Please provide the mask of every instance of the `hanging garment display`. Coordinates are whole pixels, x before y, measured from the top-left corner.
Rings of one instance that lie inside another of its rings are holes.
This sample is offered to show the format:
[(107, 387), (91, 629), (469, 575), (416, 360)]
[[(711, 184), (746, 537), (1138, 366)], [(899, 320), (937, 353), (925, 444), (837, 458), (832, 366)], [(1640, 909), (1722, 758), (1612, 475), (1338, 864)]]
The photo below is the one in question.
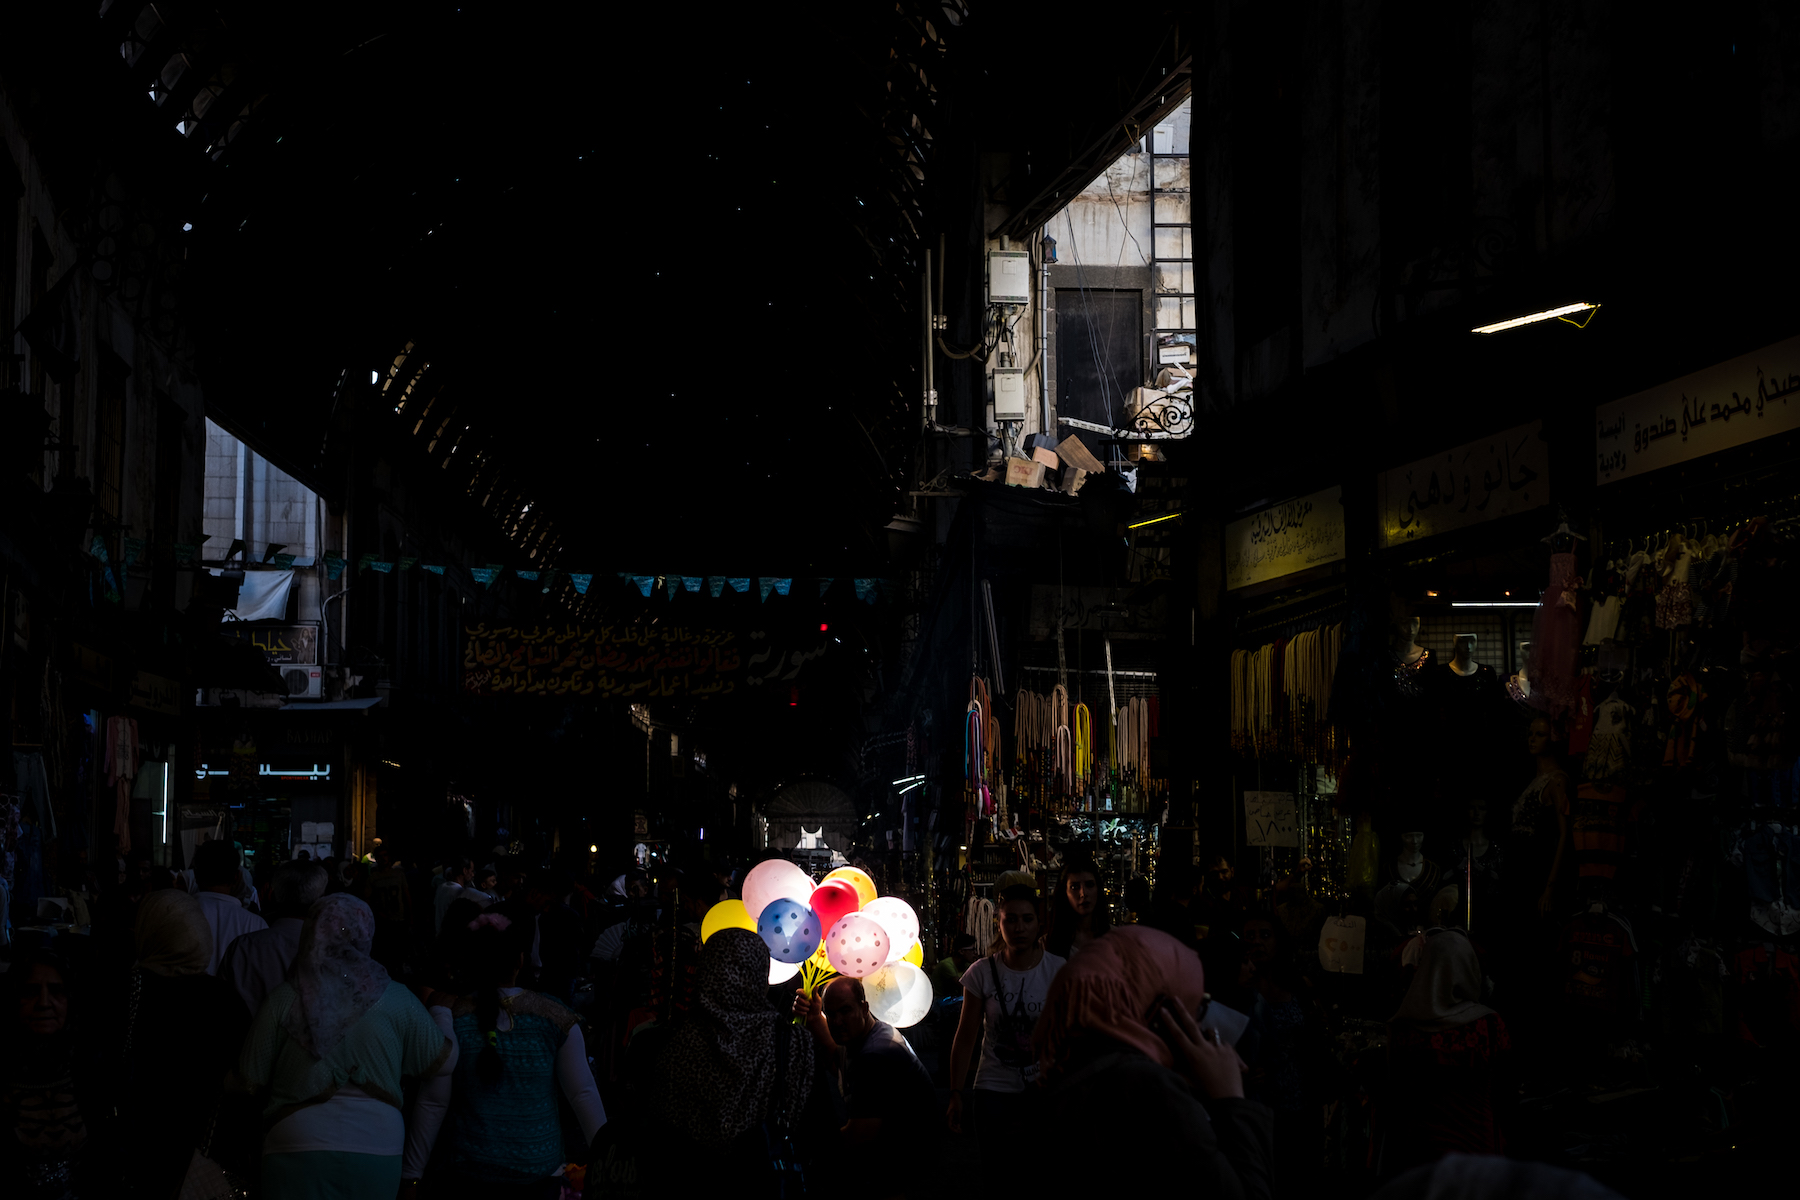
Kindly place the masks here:
[[(1257, 757), (1286, 754), (1316, 762), (1338, 762), (1336, 733), (1326, 722), (1343, 642), (1343, 625), (1335, 624), (1250, 650), (1233, 651), (1230, 661), (1231, 681), (1230, 734), (1233, 748)], [(1429, 656), (1401, 669), (1412, 687)]]
[(1580, 641), (1577, 590), (1581, 584), (1576, 573), (1574, 553), (1552, 553), (1546, 589), (1533, 619), (1531, 646), (1528, 659), (1530, 685), (1529, 704), (1553, 717), (1559, 718), (1570, 712), (1577, 700), (1578, 656)]
[(106, 754), (104, 766), (108, 785), (115, 791), (115, 806), (113, 827), (119, 855), (128, 856), (132, 849), (130, 834), (130, 802), (131, 784), (138, 770), (139, 748), (136, 720), (125, 717), (111, 717), (106, 722)]
[(1791, 825), (1751, 823), (1739, 829), (1733, 838), (1729, 852), (1729, 861), (1742, 869), (1750, 903), (1749, 918), (1759, 927), (1780, 937), (1800, 932), (1800, 878), (1794, 874), (1797, 867), (1795, 851), (1800, 849), (1800, 830)]
[(1615, 777), (1624, 771), (1629, 761), (1632, 736), (1631, 721), (1636, 711), (1615, 692), (1595, 709), (1593, 728), (1583, 766), (1583, 775), (1591, 781)]
[(1689, 624), (1693, 617), (1693, 605), (1689, 581), (1692, 555), (1681, 535), (1676, 533), (1661, 558), (1662, 587), (1657, 596), (1655, 624), (1659, 629), (1670, 630)]
[(1685, 672), (1670, 682), (1667, 693), (1667, 705), (1674, 722), (1665, 743), (1664, 766), (1686, 767), (1692, 758), (1695, 740), (1700, 722), (1701, 706), (1706, 698), (1706, 693), (1696, 676)]
[(57, 831), (43, 756), (38, 751), (13, 751), (13, 762), (16, 784), (20, 801), (32, 818), (54, 838)]

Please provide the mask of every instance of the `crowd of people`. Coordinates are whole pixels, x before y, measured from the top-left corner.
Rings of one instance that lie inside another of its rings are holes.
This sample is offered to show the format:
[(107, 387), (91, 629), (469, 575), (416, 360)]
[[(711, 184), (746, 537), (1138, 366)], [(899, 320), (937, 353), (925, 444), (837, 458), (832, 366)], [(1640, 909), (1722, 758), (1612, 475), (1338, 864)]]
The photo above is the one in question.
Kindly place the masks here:
[[(562, 1200), (578, 1196), (819, 1194), (848, 1179), (873, 1200), (954, 1191), (960, 1154), (999, 1179), (1043, 1150), (1045, 1129), (1098, 1122), (1129, 1137), (1133, 1168), (1213, 1195), (1299, 1195), (1319, 1158), (1317, 1018), (1278, 921), (1233, 906), (1228, 869), (1169, 890), (1146, 924), (1116, 924), (1098, 865), (1068, 861), (1051, 896), (1017, 876), (997, 896), (998, 945), (983, 957), (969, 934), (947, 929), (933, 950), (934, 1017), (903, 1031), (877, 1018), (862, 980), (770, 984), (768, 948), (756, 933), (729, 927), (701, 939), (704, 914), (734, 893), (742, 873), (628, 869), (608, 880), (484, 866), (462, 857), (428, 869), (379, 850), (371, 861), (297, 859), (252, 872), (230, 841), (208, 841), (182, 873), (132, 864), (94, 905), (91, 931), (11, 946), (0, 1079), (0, 1195), (28, 1200), (98, 1197), (384, 1200), (474, 1190), (489, 1200)], [(1387, 1175), (1435, 1165), (1446, 1153), (1503, 1153), (1506, 1024), (1483, 1000), (1482, 971), (1463, 932), (1439, 928), (1425, 938), (1391, 1028), (1398, 1095)], [(1082, 1189), (1117, 1183), (1110, 1155), (1061, 1155), (1057, 1184)], [(1213, 925), (1200, 942), (1193, 917), (1203, 911)]]

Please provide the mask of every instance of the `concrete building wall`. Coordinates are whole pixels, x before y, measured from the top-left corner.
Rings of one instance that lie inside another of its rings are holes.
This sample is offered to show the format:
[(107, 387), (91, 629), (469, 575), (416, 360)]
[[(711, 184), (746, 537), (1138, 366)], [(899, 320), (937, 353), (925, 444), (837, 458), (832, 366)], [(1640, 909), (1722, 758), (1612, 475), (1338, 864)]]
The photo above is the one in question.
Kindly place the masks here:
[[(1609, 6), (1595, 2), (1545, 8), (1525, 0), (1425, 9), (1376, 0), (1352, 0), (1309, 6), (1280, 30), (1299, 110), (1299, 190), (1297, 327), (1246, 339), (1240, 325), (1242, 281), (1234, 257), (1248, 156), (1232, 153), (1233, 138), (1260, 114), (1240, 110), (1247, 96), (1261, 98), (1243, 34), (1255, 6), (1252, 0), (1232, 0), (1213, 9), (1213, 27), (1200, 57), (1197, 225), (1203, 381), (1227, 403), (1254, 398), (1292, 381), (1281, 360), (1290, 353), (1302, 370), (1320, 366), (1375, 340), (1384, 321), (1419, 320), (1463, 302), (1462, 283), (1507, 272), (1534, 258), (1568, 253), (1606, 229), (1615, 201), (1612, 139), (1615, 31)], [(1420, 194), (1400, 158), (1431, 149), (1429, 130), (1446, 123), (1467, 132), (1467, 144), (1455, 146), (1425, 181), (1458, 201), (1448, 207)], [(1398, 241), (1392, 215), (1409, 202), (1432, 215), (1430, 229), (1402, 223)], [(1406, 178), (1414, 185), (1384, 196), (1384, 179)]]
[[(61, 448), (47, 448), (33, 480), (47, 490), (83, 479), (96, 488), (102, 458), (99, 401), (102, 360), (122, 364), (125, 370), (118, 458), (117, 514), (96, 513), (97, 524), (84, 533), (80, 548), (87, 551), (97, 534), (116, 567), (125, 553), (127, 537), (146, 543), (131, 570), (121, 576), (125, 606), (140, 606), (152, 582), (154, 562), (171, 568), (170, 546), (196, 539), (200, 518), (203, 397), (181, 353), (153, 335), (118, 296), (101, 286), (83, 260), (83, 196), (53, 194), (51, 180), (11, 106), (0, 97), (0, 155), (9, 157), (22, 187), (14, 226), (0, 230), (13, 244), (16, 269), (10, 283), (15, 329), (0, 333), (7, 354), (20, 356), (16, 363), (0, 363), (0, 385), (13, 385), (38, 398), (51, 421), (50, 440)], [(53, 290), (73, 270), (80, 362), (72, 378), (60, 383), (48, 377), (17, 325), (33, 312), (32, 281), (40, 246), (49, 253), (44, 288)], [(191, 575), (170, 569), (157, 605), (182, 608), (191, 594)], [(159, 465), (172, 471), (173, 479), (158, 479)], [(172, 528), (157, 529), (158, 516)]]
[[(1058, 398), (1055, 295), (1058, 289), (1136, 290), (1144, 295), (1139, 333), (1143, 382), (1153, 379), (1157, 368), (1150, 348), (1158, 328), (1193, 327), (1196, 301), (1158, 300), (1157, 291), (1195, 292), (1193, 267), (1153, 269), (1153, 258), (1193, 257), (1191, 169), (1189, 163), (1152, 159), (1152, 147), (1163, 153), (1190, 153), (1192, 102), (1187, 101), (1091, 181), (1045, 224), (1039, 234), (1055, 238), (1057, 261), (1049, 267), (1047, 303), (1039, 303), (1043, 279), (1040, 244), (1009, 246), (1032, 253), (1033, 297), (1016, 326), (1019, 349), (1015, 362), (1004, 362), (996, 355), (987, 374), (988, 397), (993, 397), (992, 367), (1023, 366), (1027, 416), (1018, 430), (1018, 445), (1042, 429), (1042, 396), (1048, 391), (1052, 438), (1059, 441), (1070, 429), (1056, 425)], [(1156, 222), (1189, 221), (1190, 229), (1159, 231), (1153, 229), (1152, 186), (1174, 193), (1157, 199)], [(988, 229), (1001, 223), (992, 204), (984, 218)], [(1003, 249), (999, 239), (988, 239), (986, 252)]]
[(319, 496), (211, 420), (206, 420), (205, 531), (209, 536), (203, 557), (222, 559), (234, 539), (244, 540), (246, 560), (259, 563), (272, 543), (282, 544), (284, 553), (315, 560), (311, 567), (296, 567), (294, 581), (299, 621), (316, 621), (322, 597), (324, 533), (328, 525)]

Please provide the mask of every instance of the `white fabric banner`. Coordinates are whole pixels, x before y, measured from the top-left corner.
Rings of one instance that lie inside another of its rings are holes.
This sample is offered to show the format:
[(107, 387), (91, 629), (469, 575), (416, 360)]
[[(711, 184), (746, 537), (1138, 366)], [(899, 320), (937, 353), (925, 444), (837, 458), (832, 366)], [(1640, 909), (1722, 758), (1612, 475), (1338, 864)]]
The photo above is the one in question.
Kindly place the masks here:
[[(292, 570), (246, 571), (240, 588), (237, 607), (227, 613), (228, 618), (244, 621), (286, 618), (288, 597), (294, 574)], [(213, 569), (209, 572), (216, 576), (222, 575), (222, 570)]]

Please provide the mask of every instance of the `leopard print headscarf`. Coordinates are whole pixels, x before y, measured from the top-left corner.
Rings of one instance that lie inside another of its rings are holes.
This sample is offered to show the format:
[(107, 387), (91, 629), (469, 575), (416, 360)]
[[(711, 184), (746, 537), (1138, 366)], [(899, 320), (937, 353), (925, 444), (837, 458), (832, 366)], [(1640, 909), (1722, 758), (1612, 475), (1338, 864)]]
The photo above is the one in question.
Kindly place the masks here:
[[(699, 1002), (663, 1053), (657, 1073), (659, 1106), (666, 1120), (701, 1143), (725, 1143), (771, 1115), (795, 1122), (810, 1093), (814, 1070), (814, 1049), (810, 1035), (777, 1014), (768, 1001), (769, 951), (759, 935), (743, 929), (726, 929), (714, 934), (703, 947), (699, 971)], [(776, 1068), (776, 1035), (789, 1038), (786, 1097), (779, 1113), (771, 1112)]]

